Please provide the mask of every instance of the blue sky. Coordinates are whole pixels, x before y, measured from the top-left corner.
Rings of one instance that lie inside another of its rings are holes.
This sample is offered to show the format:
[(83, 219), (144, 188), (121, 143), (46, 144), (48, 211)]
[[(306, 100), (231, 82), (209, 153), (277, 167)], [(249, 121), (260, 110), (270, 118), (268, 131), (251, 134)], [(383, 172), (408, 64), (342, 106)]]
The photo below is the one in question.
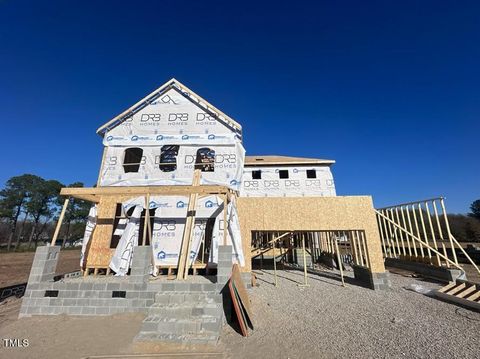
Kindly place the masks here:
[(96, 181), (102, 150), (101, 139), (94, 133), (97, 128), (173, 76), (243, 124), (247, 154), (273, 154), (336, 159), (333, 169), (339, 195), (372, 194), (377, 206), (445, 195), (449, 212), (466, 212), (471, 202), (480, 197), (480, 86), (480, 2), (471, 1), (311, 1), (253, 1), (42, 1), (0, 0), (0, 97), (2, 133), (0, 168), (0, 183), (14, 175), (32, 173), (69, 183), (80, 180), (91, 186)]

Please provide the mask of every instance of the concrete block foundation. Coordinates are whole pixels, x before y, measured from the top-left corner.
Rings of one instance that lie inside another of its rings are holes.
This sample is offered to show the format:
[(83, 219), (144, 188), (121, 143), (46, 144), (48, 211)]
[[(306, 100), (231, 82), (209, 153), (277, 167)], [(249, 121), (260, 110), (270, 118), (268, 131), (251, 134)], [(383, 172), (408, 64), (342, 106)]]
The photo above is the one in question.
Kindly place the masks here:
[(386, 258), (385, 261), (385, 265), (391, 267), (403, 269), (414, 272), (418, 273), (426, 277), (432, 278), (444, 282), (450, 282), (454, 281), (458, 279), (467, 279), (463, 272), (458, 269), (438, 267), (423, 263), (408, 261), (400, 259)]
[(391, 288), (391, 283), (388, 271), (380, 273), (372, 273), (368, 268), (360, 266), (354, 265), (352, 267), (354, 272), (354, 276), (357, 281), (364, 286), (371, 289), (376, 290), (387, 290)]

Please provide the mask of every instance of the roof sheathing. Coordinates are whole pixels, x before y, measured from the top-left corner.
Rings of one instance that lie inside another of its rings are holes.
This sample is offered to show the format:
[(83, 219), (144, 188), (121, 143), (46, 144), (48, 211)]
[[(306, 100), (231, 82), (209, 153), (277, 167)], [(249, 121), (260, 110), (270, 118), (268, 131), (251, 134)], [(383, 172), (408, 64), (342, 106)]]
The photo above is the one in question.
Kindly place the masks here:
[(205, 111), (216, 118), (221, 122), (231, 127), (237, 131), (241, 137), (242, 128), (240, 124), (211, 104), (174, 78), (164, 84), (163, 85), (111, 120), (97, 129), (96, 133), (103, 137), (106, 132), (118, 125), (126, 119), (150, 104), (152, 102), (172, 88), (176, 89), (181, 94), (195, 103)]

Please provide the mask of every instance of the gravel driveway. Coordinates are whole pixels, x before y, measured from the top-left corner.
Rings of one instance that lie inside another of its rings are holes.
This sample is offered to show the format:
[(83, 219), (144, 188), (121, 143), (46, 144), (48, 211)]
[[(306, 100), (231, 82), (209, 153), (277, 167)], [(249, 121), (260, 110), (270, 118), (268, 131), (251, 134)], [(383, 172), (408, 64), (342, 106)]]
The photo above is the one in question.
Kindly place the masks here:
[(303, 288), (296, 285), (303, 281), (303, 273), (295, 270), (279, 271), (278, 288), (273, 287), (273, 271), (256, 271), (260, 286), (251, 290), (251, 296), (255, 328), (250, 337), (244, 339), (231, 327), (225, 327), (222, 342), (229, 357), (234, 358), (423, 358), (480, 358), (480, 314), (404, 289), (411, 284), (417, 284), (430, 289), (437, 289), (441, 285), (391, 273), (392, 291), (375, 291), (350, 284), (346, 288), (342, 287), (335, 273), (327, 272), (321, 276), (309, 275), (309, 287)]

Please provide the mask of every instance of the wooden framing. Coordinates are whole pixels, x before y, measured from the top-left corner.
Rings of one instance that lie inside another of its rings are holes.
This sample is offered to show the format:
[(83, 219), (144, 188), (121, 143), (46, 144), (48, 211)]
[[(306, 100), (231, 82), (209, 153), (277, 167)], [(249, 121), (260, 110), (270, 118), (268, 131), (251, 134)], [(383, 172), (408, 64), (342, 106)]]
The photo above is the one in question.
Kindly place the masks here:
[[(198, 194), (198, 199), (210, 195), (218, 195), (222, 197), (225, 195), (233, 196), (237, 193), (226, 186), (212, 185), (201, 185), (197, 186), (189, 185), (178, 185), (176, 186), (140, 186), (128, 187), (124, 186), (112, 187), (72, 188), (63, 188), (60, 194), (64, 196), (82, 199), (98, 204), (98, 215), (99, 221), (93, 234), (90, 250), (86, 260), (86, 266), (93, 272), (95, 268), (102, 269), (107, 268), (114, 253), (114, 249), (110, 248), (111, 237), (114, 230), (113, 226), (115, 217), (116, 204), (137, 197), (144, 197), (158, 195), (173, 196), (177, 195), (184, 196), (188, 196), (194, 193)], [(192, 269), (203, 269), (203, 267), (194, 264)], [(146, 221), (148, 231), (151, 232), (150, 221)], [(139, 242), (142, 243), (143, 233), (140, 234)]]
[[(451, 233), (443, 196), (430, 199), (387, 207), (375, 210), (377, 216), (379, 231), (382, 241), (386, 245), (383, 249), (385, 257), (423, 263), (439, 267), (454, 267), (462, 271), (464, 270), (459, 264), (456, 252), (460, 251), (480, 274), (480, 269)], [(400, 237), (403, 247), (403, 239), (405, 235), (407, 244), (408, 254), (403, 250), (403, 255), (398, 240)], [(447, 244), (452, 254), (447, 252)], [(401, 219), (398, 215), (399, 209), (401, 213)], [(393, 216), (394, 210), (397, 216)]]
[(55, 230), (52, 240), (51, 245), (54, 246), (58, 237), (61, 227), (65, 214), (67, 208), (69, 203), (69, 198), (66, 198), (58, 221)]
[[(197, 202), (198, 198), (198, 193), (191, 193), (189, 199), (186, 221), (180, 250), (177, 274), (177, 279), (186, 279), (188, 275), (189, 257), (191, 244), (195, 223)], [(200, 182), (201, 176), (201, 171), (197, 169), (194, 172), (192, 187), (198, 187)]]
[(204, 185), (200, 186), (142, 186), (122, 187), (118, 186), (112, 187), (76, 188), (62, 188), (60, 194), (60, 195), (73, 197), (89, 201), (98, 204), (103, 196), (129, 195), (133, 196), (144, 196), (148, 194), (153, 195), (187, 195), (194, 193), (201, 195), (211, 195), (215, 194), (219, 195), (223, 194), (232, 193), (234, 192), (226, 186), (212, 185)]

